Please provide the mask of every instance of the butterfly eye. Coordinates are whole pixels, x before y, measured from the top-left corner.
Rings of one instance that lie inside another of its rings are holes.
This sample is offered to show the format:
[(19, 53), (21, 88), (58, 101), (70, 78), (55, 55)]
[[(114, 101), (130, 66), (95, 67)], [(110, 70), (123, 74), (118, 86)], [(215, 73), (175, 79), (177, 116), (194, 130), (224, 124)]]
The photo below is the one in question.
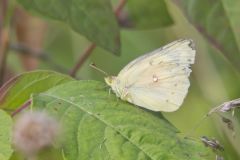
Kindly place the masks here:
[(112, 76), (108, 76), (110, 77), (106, 77), (104, 78), (106, 83), (111, 86), (113, 81), (113, 80)]

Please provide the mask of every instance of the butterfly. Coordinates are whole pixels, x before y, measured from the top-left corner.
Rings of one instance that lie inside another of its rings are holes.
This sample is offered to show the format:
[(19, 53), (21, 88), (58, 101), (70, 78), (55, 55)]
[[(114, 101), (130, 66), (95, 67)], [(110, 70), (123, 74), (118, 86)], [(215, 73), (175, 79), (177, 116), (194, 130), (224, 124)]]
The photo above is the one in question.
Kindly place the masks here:
[(146, 54), (134, 60), (124, 67), (117, 76), (109, 76), (105, 78), (105, 82), (110, 86), (115, 94), (123, 100), (144, 108), (154, 111), (159, 111), (172, 112), (177, 110), (181, 105), (188, 91), (190, 83), (188, 78), (191, 72), (190, 65), (194, 63), (196, 50), (195, 51), (195, 46), (193, 41), (189, 39), (181, 39), (170, 43), (152, 52)]

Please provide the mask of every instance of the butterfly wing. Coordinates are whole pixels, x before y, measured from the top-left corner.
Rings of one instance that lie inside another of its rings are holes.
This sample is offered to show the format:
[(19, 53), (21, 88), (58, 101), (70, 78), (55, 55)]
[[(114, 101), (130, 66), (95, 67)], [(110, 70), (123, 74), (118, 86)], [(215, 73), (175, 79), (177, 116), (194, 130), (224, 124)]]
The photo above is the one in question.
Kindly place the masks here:
[(171, 112), (177, 110), (181, 105), (188, 91), (190, 83), (188, 78), (191, 72), (190, 65), (194, 63), (195, 55), (195, 50), (194, 45), (192, 40), (184, 39), (180, 39), (150, 53), (144, 55), (138, 58), (131, 62), (119, 73), (117, 77), (128, 90), (128, 94), (127, 101), (142, 107), (155, 111), (162, 111)]

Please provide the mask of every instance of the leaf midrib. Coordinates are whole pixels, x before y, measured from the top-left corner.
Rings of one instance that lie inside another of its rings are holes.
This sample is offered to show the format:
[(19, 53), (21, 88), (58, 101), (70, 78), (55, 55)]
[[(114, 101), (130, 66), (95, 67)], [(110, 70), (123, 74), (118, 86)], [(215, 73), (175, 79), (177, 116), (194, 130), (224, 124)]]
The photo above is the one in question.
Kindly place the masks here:
[(150, 155), (143, 150), (143, 149), (133, 142), (127, 137), (123, 134), (122, 135), (121, 131), (116, 128), (112, 125), (102, 119), (99, 118), (99, 117), (92, 113), (86, 110), (77, 104), (74, 103), (70, 101), (60, 97), (55, 96), (50, 94), (45, 93), (41, 93), (38, 95), (42, 95), (47, 96), (61, 100), (71, 104), (74, 106), (76, 106), (84, 112), (97, 119), (103, 123), (107, 126), (112, 128), (112, 129), (120, 134), (121, 134), (121, 136), (128, 140), (128, 141), (141, 151), (151, 159), (153, 159)]

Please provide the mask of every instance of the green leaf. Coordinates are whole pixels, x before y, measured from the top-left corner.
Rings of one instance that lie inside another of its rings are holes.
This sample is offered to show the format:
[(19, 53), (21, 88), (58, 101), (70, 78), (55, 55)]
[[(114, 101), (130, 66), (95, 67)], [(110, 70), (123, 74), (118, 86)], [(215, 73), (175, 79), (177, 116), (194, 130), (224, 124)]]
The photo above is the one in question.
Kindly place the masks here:
[[(235, 18), (229, 16), (232, 13), (228, 13), (232, 8), (225, 9), (225, 5), (234, 2), (232, 1), (227, 4), (227, 0), (203, 0), (199, 1), (195, 0), (174, 0), (182, 9), (188, 19), (194, 26), (209, 42), (211, 44), (224, 54), (224, 55), (236, 68), (240, 69), (240, 65), (239, 61), (240, 57), (240, 51), (237, 43), (236, 36), (240, 35), (235, 35), (237, 27), (233, 25), (239, 24), (238, 19), (235, 14)], [(238, 3), (236, 1), (233, 5)], [(230, 7), (230, 5), (227, 6)]]
[(73, 80), (72, 78), (56, 72), (50, 71), (31, 71), (33, 72), (29, 72), (21, 74), (11, 79), (4, 85), (0, 88), (0, 108), (9, 111), (11, 111), (17, 108), (30, 98), (31, 93), (39, 93), (47, 90), (53, 87)]
[(12, 120), (10, 116), (2, 110), (0, 110), (0, 159), (3, 160), (8, 160), (11, 156), (13, 152), (12, 148), (11, 147), (11, 138), (12, 124)]
[(138, 29), (153, 29), (163, 27), (165, 27), (173, 24), (173, 21), (168, 11), (166, 4), (164, 0), (138, 0), (129, 0), (127, 4), (129, 11), (130, 22), (132, 26), (137, 28)]
[(239, 31), (240, 25), (240, 19), (239, 21), (240, 9), (239, 11), (240, 1), (238, 0), (231, 0), (233, 1), (226, 0), (222, 0), (223, 5), (229, 20), (237, 42), (239, 49), (240, 47), (240, 29)]
[(118, 25), (109, 0), (49, 0), (18, 0), (18, 2), (24, 6), (27, 10), (31, 10), (47, 17), (57, 20), (61, 21), (69, 25), (74, 30), (79, 33), (83, 35), (91, 41), (104, 48), (114, 53), (119, 54), (120, 52), (120, 33)]
[(142, 160), (164, 160), (184, 160), (188, 159), (195, 160), (201, 160), (206, 159), (205, 155), (207, 154), (206, 148), (200, 143), (183, 139), (176, 134), (176, 129), (165, 120), (163, 118), (155, 116), (138, 107), (117, 99), (115, 95), (109, 93), (104, 83), (93, 81), (74, 81), (53, 88), (44, 93), (41, 93), (33, 96), (33, 100), (32, 107), (37, 110), (41, 109), (46, 111), (52, 115), (58, 117), (64, 129), (65, 144), (63, 146), (64, 156), (69, 160), (87, 160), (104, 159), (131, 160), (135, 159)]

